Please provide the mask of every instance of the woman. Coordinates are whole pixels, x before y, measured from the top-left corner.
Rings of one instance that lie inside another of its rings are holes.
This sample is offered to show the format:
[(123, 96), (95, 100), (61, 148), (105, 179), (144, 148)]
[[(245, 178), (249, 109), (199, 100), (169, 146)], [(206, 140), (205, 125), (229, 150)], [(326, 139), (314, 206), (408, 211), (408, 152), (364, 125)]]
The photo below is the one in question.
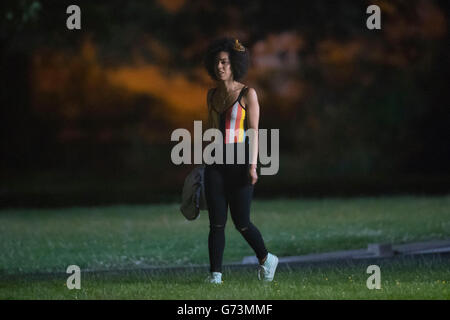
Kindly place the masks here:
[[(214, 42), (209, 46), (205, 58), (205, 66), (209, 74), (217, 83), (217, 87), (209, 90), (207, 95), (208, 113), (208, 127), (220, 129), (224, 140), (223, 151), (224, 159), (223, 164), (216, 164), (207, 165), (205, 169), (205, 194), (208, 206), (210, 229), (208, 241), (211, 274), (208, 279), (212, 283), (222, 283), (222, 261), (225, 244), (225, 229), (228, 205), (235, 226), (255, 252), (259, 262), (258, 279), (272, 282), (279, 258), (267, 251), (262, 237), (259, 231), (250, 221), (250, 207), (254, 186), (258, 179), (256, 168), (258, 149), (258, 141), (256, 136), (251, 151), (245, 130), (252, 128), (257, 132), (259, 120), (259, 105), (256, 91), (239, 82), (247, 72), (249, 61), (249, 52), (237, 39), (223, 38)], [(245, 149), (245, 164), (238, 164), (236, 160), (238, 146)], [(232, 164), (225, 163), (228, 148), (234, 148), (234, 160)]]

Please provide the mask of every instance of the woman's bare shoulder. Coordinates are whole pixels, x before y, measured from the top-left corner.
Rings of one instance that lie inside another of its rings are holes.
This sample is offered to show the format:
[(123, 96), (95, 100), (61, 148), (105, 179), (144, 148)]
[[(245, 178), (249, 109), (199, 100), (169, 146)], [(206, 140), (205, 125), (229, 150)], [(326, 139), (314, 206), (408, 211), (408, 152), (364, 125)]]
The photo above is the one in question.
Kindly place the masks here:
[(245, 106), (249, 103), (249, 102), (254, 101), (258, 99), (257, 96), (256, 90), (252, 87), (247, 87), (246, 90), (243, 95), (243, 102)]
[(247, 97), (254, 96), (258, 95), (256, 93), (256, 90), (252, 87), (248, 87), (248, 85), (244, 96)]

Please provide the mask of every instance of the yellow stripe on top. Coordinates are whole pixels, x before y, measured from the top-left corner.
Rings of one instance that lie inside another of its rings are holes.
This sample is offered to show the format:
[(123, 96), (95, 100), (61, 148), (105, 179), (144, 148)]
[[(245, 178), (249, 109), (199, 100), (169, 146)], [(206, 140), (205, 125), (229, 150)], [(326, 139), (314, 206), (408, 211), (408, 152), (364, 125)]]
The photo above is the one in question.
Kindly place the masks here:
[(245, 130), (244, 126), (244, 122), (246, 114), (245, 109), (241, 107), (240, 106), (241, 114), (239, 126), (239, 130), (240, 129), (238, 133), (238, 142), (243, 142), (244, 140), (244, 130)]

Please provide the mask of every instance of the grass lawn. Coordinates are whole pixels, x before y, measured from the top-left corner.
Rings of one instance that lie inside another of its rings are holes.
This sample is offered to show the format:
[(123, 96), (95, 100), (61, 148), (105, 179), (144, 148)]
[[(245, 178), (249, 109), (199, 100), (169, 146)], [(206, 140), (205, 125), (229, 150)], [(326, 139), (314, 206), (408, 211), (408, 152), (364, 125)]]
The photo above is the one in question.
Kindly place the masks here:
[[(64, 278), (35, 279), (29, 276), (11, 277), (10, 274), (40, 272), (65, 272), (68, 265), (76, 264), (82, 269), (137, 269), (148, 266), (208, 264), (207, 238), (209, 229), (207, 215), (204, 211), (197, 221), (187, 222), (178, 210), (178, 204), (163, 205), (120, 206), (49, 209), (0, 209), (0, 299), (56, 298), (109, 299), (119, 298), (148, 299), (221, 299), (326, 299), (419, 298), (449, 298), (448, 283), (450, 269), (445, 261), (397, 261), (382, 267), (382, 290), (368, 290), (365, 284), (368, 276), (365, 272), (367, 266), (354, 265), (307, 267), (292, 271), (280, 270), (274, 283), (264, 287), (256, 281), (256, 274), (248, 271), (234, 271), (224, 274), (225, 284), (219, 288), (211, 288), (203, 283), (204, 273), (165, 275), (154, 275), (135, 273), (125, 273), (119, 276), (95, 274), (82, 276), (82, 290), (67, 290)], [(330, 251), (363, 248), (373, 242), (401, 243), (450, 238), (450, 196), (436, 197), (403, 196), (342, 199), (283, 199), (252, 202), (252, 221), (260, 230), (270, 251), (280, 256), (298, 255)], [(253, 255), (252, 250), (234, 227), (230, 217), (226, 229), (226, 244), (224, 262), (240, 261), (244, 256)]]
[(148, 299), (179, 299), (198, 300), (211, 299), (215, 300), (230, 299), (257, 300), (272, 299), (294, 300), (313, 299), (450, 299), (450, 271), (448, 258), (435, 258), (398, 259), (375, 262), (381, 269), (381, 289), (369, 290), (365, 284), (370, 275), (366, 273), (367, 266), (372, 263), (354, 262), (320, 265), (311, 265), (289, 270), (284, 269), (277, 272), (275, 280), (271, 283), (262, 283), (257, 280), (255, 271), (245, 270), (224, 271), (223, 285), (212, 285), (205, 282), (205, 273), (196, 271), (188, 273), (152, 274), (137, 271), (125, 272), (121, 275), (101, 274), (82, 274), (80, 290), (67, 290), (65, 276), (45, 277), (24, 277), (2, 281), (0, 288), (0, 299)]

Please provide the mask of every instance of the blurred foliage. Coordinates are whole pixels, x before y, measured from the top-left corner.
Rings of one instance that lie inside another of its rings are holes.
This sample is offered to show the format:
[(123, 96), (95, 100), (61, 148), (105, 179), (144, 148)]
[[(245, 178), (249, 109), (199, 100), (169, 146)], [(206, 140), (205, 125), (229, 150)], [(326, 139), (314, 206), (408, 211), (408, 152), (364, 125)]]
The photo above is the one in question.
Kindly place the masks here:
[[(442, 1), (257, 1), (126, 1), (80, 1), (82, 27), (81, 31), (69, 31), (66, 27), (68, 1), (2, 1), (0, 18), (1, 30), (1, 138), (2, 154), (0, 166), (4, 194), (31, 184), (29, 180), (44, 172), (57, 172), (64, 177), (101, 175), (98, 181), (113, 183), (115, 178), (125, 176), (133, 181), (150, 177), (167, 185), (167, 192), (178, 192), (188, 166), (176, 167), (170, 163), (170, 133), (177, 127), (193, 128), (193, 119), (205, 119), (206, 90), (214, 85), (201, 66), (204, 49), (212, 39), (222, 35), (237, 36), (250, 50), (253, 66), (244, 82), (256, 88), (261, 102), (261, 128), (280, 128), (281, 169), (278, 176), (267, 179), (284, 187), (297, 188), (297, 181), (288, 181), (293, 172), (319, 177), (321, 181), (348, 176), (385, 176), (394, 179), (395, 175), (449, 176), (450, 154), (447, 139), (450, 120), (448, 109), (448, 1)], [(369, 30), (365, 27), (366, 7), (371, 4), (379, 5), (382, 12), (382, 30)], [(149, 188), (158, 189), (156, 182), (146, 182)], [(66, 184), (74, 183), (67, 177)]]

